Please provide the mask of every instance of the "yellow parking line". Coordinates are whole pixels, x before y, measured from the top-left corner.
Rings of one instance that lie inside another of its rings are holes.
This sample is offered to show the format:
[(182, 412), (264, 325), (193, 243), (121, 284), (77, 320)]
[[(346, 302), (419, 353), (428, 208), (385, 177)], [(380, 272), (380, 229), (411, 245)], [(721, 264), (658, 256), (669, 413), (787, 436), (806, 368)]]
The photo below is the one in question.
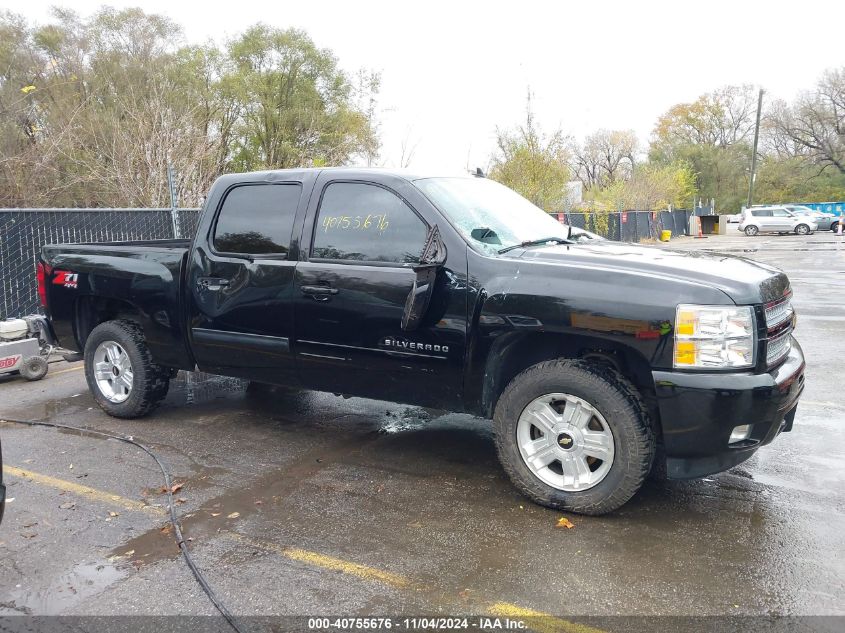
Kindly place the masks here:
[(61, 374), (70, 372), (77, 371), (84, 369), (84, 366), (80, 365), (80, 366), (57, 371), (50, 372), (50, 375), (54, 375), (53, 376)]
[(530, 629), (543, 633), (606, 633), (601, 629), (558, 618), (546, 613), (503, 602), (497, 602), (487, 607), (487, 611), (490, 615), (502, 618), (519, 619), (529, 620), (525, 623)]
[(163, 515), (165, 511), (164, 507), (151, 506), (139, 501), (126, 498), (121, 496), (50, 476), (8, 465), (3, 465), (4, 474), (29, 480), (39, 484), (54, 488), (93, 500), (111, 505), (116, 505), (128, 510), (134, 510), (147, 511)]
[(272, 543), (255, 540), (234, 532), (225, 532), (226, 536), (260, 549), (270, 551), (286, 558), (350, 575), (366, 580), (378, 582), (392, 586), (402, 588), (411, 587), (411, 581), (403, 576), (349, 561), (302, 549), (286, 547)]
[[(425, 588), (406, 577), (349, 561), (302, 549), (287, 547), (273, 543), (250, 538), (236, 532), (222, 532), (223, 535), (239, 542), (301, 562), (399, 588), (420, 590)], [(547, 613), (525, 608), (505, 602), (496, 602), (487, 606), (485, 610), (488, 615), (503, 618), (530, 620), (525, 623), (529, 629), (543, 633), (607, 633), (601, 629), (555, 617)]]

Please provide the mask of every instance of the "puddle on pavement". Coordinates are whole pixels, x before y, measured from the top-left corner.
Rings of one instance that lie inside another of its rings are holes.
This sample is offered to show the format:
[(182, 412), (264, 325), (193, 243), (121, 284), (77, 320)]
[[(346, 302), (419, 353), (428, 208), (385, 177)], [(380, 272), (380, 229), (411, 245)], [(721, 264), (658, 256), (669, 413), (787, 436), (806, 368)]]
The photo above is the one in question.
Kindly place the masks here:
[(101, 592), (129, 574), (128, 570), (119, 568), (108, 562), (80, 563), (69, 572), (56, 578), (47, 585), (31, 589), (24, 585), (14, 588), (8, 592), (8, 599), (0, 604), (0, 614), (25, 614), (54, 615), (65, 611), (73, 605)]
[(190, 372), (180, 371), (175, 379), (171, 380), (171, 394), (167, 397), (189, 404), (194, 404), (212, 401), (217, 399), (244, 395), (250, 382), (239, 378), (228, 377), (200, 372)]

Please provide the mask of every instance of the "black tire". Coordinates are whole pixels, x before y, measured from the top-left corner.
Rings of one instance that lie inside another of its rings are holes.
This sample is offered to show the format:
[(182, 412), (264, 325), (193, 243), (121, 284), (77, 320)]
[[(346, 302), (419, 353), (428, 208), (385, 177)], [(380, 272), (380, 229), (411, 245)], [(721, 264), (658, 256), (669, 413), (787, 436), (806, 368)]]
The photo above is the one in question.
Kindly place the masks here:
[(795, 234), (800, 235), (806, 235), (810, 233), (810, 227), (806, 224), (800, 224), (795, 227)]
[(23, 360), (20, 370), (20, 375), (29, 381), (35, 381), (40, 380), (46, 376), (49, 367), (46, 359), (40, 356), (33, 356)]
[[(104, 322), (96, 327), (86, 340), (84, 358), (84, 371), (89, 388), (100, 408), (113, 417), (124, 418), (136, 418), (144, 416), (156, 408), (166, 396), (169, 388), (170, 369), (153, 363), (151, 354), (146, 344), (142, 330), (136, 322), (125, 320)], [(99, 345), (109, 341), (115, 342), (127, 353), (132, 366), (132, 388), (127, 399), (122, 402), (111, 402), (101, 390), (94, 374), (94, 354)]]
[[(494, 417), (494, 428), (498, 455), (504, 469), (516, 487), (534, 502), (551, 508), (589, 515), (601, 515), (615, 510), (627, 502), (641, 487), (652, 466), (656, 447), (655, 434), (645, 407), (635, 388), (614, 369), (580, 360), (559, 359), (536, 364), (516, 376), (505, 389), (496, 406)], [(612, 465), (603, 479), (592, 487), (581, 491), (569, 492), (550, 486), (533, 473), (522, 458), (517, 440), (517, 426), (519, 418), (526, 406), (536, 398), (553, 393), (565, 393), (584, 400), (601, 413), (612, 433), (615, 453)]]
[(831, 231), (835, 233), (839, 232), (838, 231), (838, 223), (833, 223), (831, 226)]
[(759, 232), (759, 228), (753, 225), (749, 225), (744, 229), (744, 233), (748, 236), (752, 237), (757, 235)]

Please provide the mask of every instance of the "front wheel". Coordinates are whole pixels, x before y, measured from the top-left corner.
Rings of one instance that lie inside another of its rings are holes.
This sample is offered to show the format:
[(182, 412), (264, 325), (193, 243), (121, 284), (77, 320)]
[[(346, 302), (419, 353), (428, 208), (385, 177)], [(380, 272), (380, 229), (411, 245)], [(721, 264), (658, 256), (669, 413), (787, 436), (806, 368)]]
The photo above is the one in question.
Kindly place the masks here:
[(759, 232), (759, 228), (753, 225), (748, 225), (744, 230), (745, 234), (752, 237), (757, 235)]
[(638, 491), (649, 472), (654, 458), (656, 442), (646, 410), (632, 385), (613, 370), (584, 361), (562, 359), (540, 363), (524, 371), (511, 381), (497, 403), (494, 418), (497, 451), (502, 465), (516, 487), (535, 502), (548, 507), (591, 515), (605, 514), (622, 506)]
[(157, 407), (166, 395), (169, 387), (170, 370), (153, 363), (151, 355), (140, 327), (132, 321), (118, 320), (103, 323), (94, 328), (86, 341), (84, 357), (84, 369), (89, 388), (99, 406), (111, 416), (122, 418), (136, 418), (145, 415)]
[(808, 225), (804, 224), (799, 224), (795, 229), (795, 233), (799, 235), (806, 235), (810, 233), (810, 229)]

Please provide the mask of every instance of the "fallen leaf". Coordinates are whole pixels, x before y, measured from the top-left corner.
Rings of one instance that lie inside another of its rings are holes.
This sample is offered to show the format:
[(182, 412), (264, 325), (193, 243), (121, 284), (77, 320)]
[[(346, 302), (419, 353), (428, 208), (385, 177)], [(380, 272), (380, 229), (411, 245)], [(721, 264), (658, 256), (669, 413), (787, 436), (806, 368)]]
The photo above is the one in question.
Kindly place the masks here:
[(134, 548), (133, 550), (126, 551), (122, 556), (124, 557), (128, 557), (134, 554), (135, 552)]
[(182, 504), (186, 503), (187, 500), (184, 498), (178, 498), (176, 501), (176, 503), (181, 505)]
[(22, 537), (27, 539), (31, 539), (37, 536), (37, 534), (33, 532), (21, 532)]
[(119, 516), (119, 513), (115, 512), (111, 511), (113, 512), (109, 512), (109, 516), (111, 517), (115, 517)]
[(238, 518), (240, 515), (240, 513), (238, 512), (232, 512), (231, 514), (227, 515), (227, 518), (232, 519)]
[(258, 500), (254, 502), (256, 506), (257, 505), (262, 505), (264, 501)]
[(220, 516), (221, 513), (211, 513), (211, 516), (214, 517)]
[(565, 517), (561, 517), (554, 527), (571, 529), (575, 527), (573, 523), (566, 518)]
[(170, 491), (173, 495), (174, 494), (183, 488), (184, 484), (185, 483), (174, 483), (171, 488)]
[(34, 526), (38, 524), (37, 520), (36, 522), (34, 522), (23, 524), (24, 529), (25, 528), (29, 528)]
[(172, 525), (168, 525), (161, 528), (160, 527), (160, 532), (165, 535), (169, 535), (170, 534), (172, 530)]
[(65, 502), (58, 507), (61, 509), (71, 509), (75, 507), (76, 503), (74, 502)]

